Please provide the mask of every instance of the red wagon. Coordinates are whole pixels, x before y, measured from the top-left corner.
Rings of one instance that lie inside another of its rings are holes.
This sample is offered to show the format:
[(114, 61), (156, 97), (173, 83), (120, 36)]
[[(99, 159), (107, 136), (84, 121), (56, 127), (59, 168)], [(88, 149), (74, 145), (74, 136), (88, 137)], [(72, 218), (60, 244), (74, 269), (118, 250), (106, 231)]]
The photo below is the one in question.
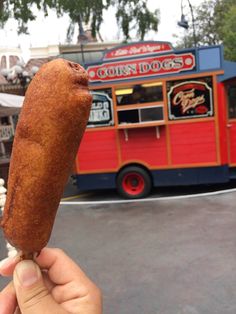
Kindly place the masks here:
[(225, 182), (236, 176), (236, 63), (225, 61), (223, 57), (223, 46), (211, 46), (180, 50), (174, 50), (170, 43), (149, 41), (130, 44), (116, 47), (106, 52), (101, 62), (87, 66), (90, 82), (90, 88), (94, 97), (89, 122), (76, 159), (76, 181), (80, 190), (117, 188), (122, 195), (129, 198), (138, 198), (147, 196), (153, 186), (189, 185)]

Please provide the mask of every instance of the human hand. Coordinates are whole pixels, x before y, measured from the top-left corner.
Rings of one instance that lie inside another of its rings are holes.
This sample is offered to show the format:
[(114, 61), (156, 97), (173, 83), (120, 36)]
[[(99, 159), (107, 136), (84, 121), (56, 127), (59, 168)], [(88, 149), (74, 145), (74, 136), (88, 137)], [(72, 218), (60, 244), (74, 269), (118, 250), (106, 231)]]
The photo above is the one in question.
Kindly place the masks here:
[(90, 279), (85, 274), (74, 261), (71, 260), (63, 251), (56, 249), (44, 248), (34, 262), (29, 260), (20, 261), (20, 257), (8, 258), (0, 264), (0, 274), (4, 276), (8, 276), (13, 274), (13, 280), (0, 294), (0, 314), (11, 314), (15, 313), (18, 304), (19, 309), (17, 313), (26, 314), (94, 314), (102, 314), (102, 300), (100, 291)]

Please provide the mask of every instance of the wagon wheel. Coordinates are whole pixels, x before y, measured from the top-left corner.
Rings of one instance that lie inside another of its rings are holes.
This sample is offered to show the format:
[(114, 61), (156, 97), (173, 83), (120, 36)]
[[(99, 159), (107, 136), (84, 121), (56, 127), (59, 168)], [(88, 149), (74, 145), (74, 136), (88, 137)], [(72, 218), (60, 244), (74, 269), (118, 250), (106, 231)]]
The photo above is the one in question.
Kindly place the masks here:
[(147, 196), (150, 192), (152, 187), (152, 184), (151, 179), (149, 173), (144, 169), (140, 167), (136, 166), (129, 166), (120, 171), (117, 177), (117, 189), (120, 195), (126, 198), (132, 199), (143, 198)]

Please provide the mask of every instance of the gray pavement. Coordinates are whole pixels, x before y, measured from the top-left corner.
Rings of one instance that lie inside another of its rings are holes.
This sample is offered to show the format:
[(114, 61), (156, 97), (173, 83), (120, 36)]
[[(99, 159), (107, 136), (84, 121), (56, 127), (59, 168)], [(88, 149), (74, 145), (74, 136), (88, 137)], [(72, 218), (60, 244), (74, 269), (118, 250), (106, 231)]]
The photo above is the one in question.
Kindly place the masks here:
[[(174, 200), (161, 200), (153, 202), (134, 202), (126, 204), (89, 205), (67, 205), (60, 206), (50, 244), (63, 249), (74, 258), (103, 291), (104, 299), (104, 314), (236, 314), (236, 210), (235, 206), (236, 192), (213, 196)], [(0, 259), (5, 255), (4, 241), (0, 233)], [(4, 286), (5, 282), (1, 277), (0, 287)]]

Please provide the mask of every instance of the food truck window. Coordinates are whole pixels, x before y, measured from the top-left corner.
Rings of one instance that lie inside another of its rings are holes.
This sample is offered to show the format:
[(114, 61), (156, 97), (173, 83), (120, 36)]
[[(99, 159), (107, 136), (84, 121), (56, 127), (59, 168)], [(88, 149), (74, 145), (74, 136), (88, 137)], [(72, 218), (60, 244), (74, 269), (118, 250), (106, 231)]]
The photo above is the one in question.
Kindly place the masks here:
[(139, 114), (138, 110), (126, 110), (118, 112), (118, 118), (119, 124), (121, 124), (128, 123), (126, 124), (133, 123), (138, 123), (139, 121)]
[(9, 119), (9, 117), (7, 116), (3, 116), (5, 117), (0, 117), (0, 125), (9, 125), (10, 124)]
[(93, 98), (93, 100), (87, 127), (102, 127), (115, 125), (114, 124), (113, 106), (112, 99), (112, 92), (111, 88), (107, 88), (109, 89), (102, 89), (91, 91)]
[(117, 105), (127, 105), (145, 103), (156, 102), (163, 101), (162, 82), (153, 82), (151, 83), (146, 83), (142, 84), (122, 87), (117, 88), (115, 92), (116, 95)]
[(163, 108), (161, 107), (156, 107), (152, 108), (144, 108), (141, 110), (140, 111), (140, 118), (141, 122), (157, 121), (162, 120), (164, 119), (163, 112)]
[(229, 118), (234, 119), (232, 118), (236, 118), (236, 83), (235, 81), (234, 85), (230, 85), (228, 88), (228, 114)]
[(167, 90), (168, 104), (169, 120), (189, 119), (193, 118), (197, 118), (210, 117), (214, 115), (213, 107), (212, 82), (212, 77), (203, 77), (194, 79), (173, 81), (167, 82)]
[(136, 108), (121, 110), (118, 111), (118, 120), (119, 124), (127, 124), (138, 123), (155, 122), (153, 121), (159, 122), (164, 120), (163, 107), (161, 104), (160, 106), (150, 107)]

